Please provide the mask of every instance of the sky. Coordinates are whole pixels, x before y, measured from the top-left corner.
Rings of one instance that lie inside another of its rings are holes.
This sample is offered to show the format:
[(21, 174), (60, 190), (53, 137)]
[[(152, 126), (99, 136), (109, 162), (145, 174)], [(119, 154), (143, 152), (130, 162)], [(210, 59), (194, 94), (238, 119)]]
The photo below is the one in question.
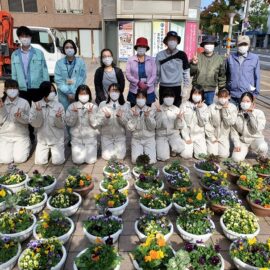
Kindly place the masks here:
[(214, 1), (212, 0), (202, 0), (201, 3), (202, 8), (203, 7), (207, 6)]

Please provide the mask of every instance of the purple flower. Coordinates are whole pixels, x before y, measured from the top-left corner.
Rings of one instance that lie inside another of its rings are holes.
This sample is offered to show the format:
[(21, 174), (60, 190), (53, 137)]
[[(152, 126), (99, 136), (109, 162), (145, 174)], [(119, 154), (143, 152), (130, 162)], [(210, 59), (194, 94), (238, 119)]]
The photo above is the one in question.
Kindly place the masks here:
[(214, 245), (215, 251), (219, 253), (221, 250), (220, 246), (217, 244), (215, 246)]
[(201, 256), (199, 259), (199, 264), (204, 265), (206, 263), (205, 256)]
[(3, 237), (2, 239), (4, 243), (8, 243), (11, 239), (10, 237)]
[(185, 243), (185, 247), (184, 247), (186, 251), (190, 252), (194, 250), (194, 245), (190, 243)]
[(211, 256), (210, 262), (211, 260), (211, 264), (216, 266), (217, 265), (220, 263), (220, 259), (219, 256), (213, 256), (212, 258)]
[(255, 202), (255, 204), (261, 205), (261, 200), (257, 199), (253, 202)]

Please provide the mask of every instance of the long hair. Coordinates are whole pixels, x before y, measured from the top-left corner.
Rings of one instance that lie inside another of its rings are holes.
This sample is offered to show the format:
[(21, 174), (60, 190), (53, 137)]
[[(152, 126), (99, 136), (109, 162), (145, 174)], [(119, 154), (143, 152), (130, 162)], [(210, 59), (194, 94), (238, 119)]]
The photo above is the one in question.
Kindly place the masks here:
[(189, 101), (193, 103), (192, 96), (195, 92), (196, 93), (200, 94), (202, 98), (201, 100), (203, 101), (204, 99), (204, 90), (202, 86), (200, 85), (194, 85), (192, 88), (189, 99)]

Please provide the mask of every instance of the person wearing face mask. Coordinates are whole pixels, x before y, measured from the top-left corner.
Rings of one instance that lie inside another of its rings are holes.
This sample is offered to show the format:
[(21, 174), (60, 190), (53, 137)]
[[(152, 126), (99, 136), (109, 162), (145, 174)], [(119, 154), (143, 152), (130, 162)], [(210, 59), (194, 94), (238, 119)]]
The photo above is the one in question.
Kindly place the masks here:
[(6, 80), (4, 84), (4, 90), (5, 94), (3, 98), (0, 98), (0, 150), (1, 148), (0, 157), (0, 163), (8, 164), (11, 163), (22, 163), (26, 161), (29, 156), (30, 150), (30, 143), (28, 125), (28, 120), (30, 108), (29, 104), (26, 100), (19, 97), (19, 86), (16, 80)]
[(186, 53), (177, 49), (177, 45), (181, 43), (181, 37), (174, 31), (169, 31), (163, 41), (163, 42), (168, 48), (159, 52), (156, 57), (157, 74), (157, 78), (156, 83), (159, 83), (159, 100), (160, 104), (163, 104), (163, 94), (166, 89), (170, 88), (174, 93), (175, 98), (174, 103), (175, 106), (179, 107), (181, 103), (181, 98), (182, 84), (184, 88), (184, 93), (190, 84), (190, 68), (188, 60)]
[(229, 102), (230, 98), (230, 95), (228, 90), (224, 88), (219, 91), (217, 95), (218, 97), (217, 102), (213, 104), (208, 107), (209, 113), (209, 120), (206, 125), (205, 129), (207, 140), (207, 150), (208, 154), (213, 154), (218, 156), (222, 158), (228, 158), (230, 154), (230, 139), (231, 127), (235, 124), (237, 117), (238, 112), (237, 108), (234, 104)]
[(263, 132), (264, 128), (265, 130), (266, 120), (264, 112), (260, 110), (255, 108), (254, 99), (253, 95), (248, 92), (243, 93), (240, 99), (240, 106), (239, 111), (235, 125), (232, 128), (232, 135), (231, 135), (234, 146), (234, 149), (232, 155), (232, 159), (237, 162), (245, 160), (249, 150), (263, 157), (267, 156), (268, 150), (268, 145), (264, 137)]
[(170, 157), (170, 149), (172, 157), (177, 155), (175, 154), (181, 154), (184, 150), (185, 146), (183, 141), (180, 136), (180, 130), (185, 127), (185, 122), (183, 118), (183, 114), (181, 112), (179, 108), (174, 105), (175, 94), (171, 88), (165, 89), (163, 97), (163, 105), (155, 104), (156, 110), (156, 139), (157, 159), (161, 161), (167, 161)]
[(155, 93), (156, 71), (156, 66), (154, 58), (150, 56), (146, 55), (146, 53), (150, 48), (148, 45), (148, 40), (143, 37), (138, 38), (134, 47), (137, 53), (133, 56), (129, 58), (127, 63), (126, 70), (126, 79), (130, 82), (129, 87), (129, 91), (127, 99), (130, 103), (133, 108), (136, 104), (136, 95), (138, 90), (142, 90), (147, 91), (147, 100), (146, 102), (147, 106), (151, 106), (152, 103), (155, 102)]
[(111, 50), (106, 48), (101, 51), (100, 58), (100, 65), (101, 65), (96, 71), (94, 77), (94, 81), (96, 96), (96, 100), (95, 100), (98, 105), (103, 101), (107, 100), (109, 96), (108, 91), (109, 86), (114, 83), (114, 84), (118, 84), (119, 86), (120, 91), (123, 92), (125, 87), (125, 78), (121, 69), (117, 67), (113, 61), (113, 54)]
[(76, 90), (80, 85), (85, 84), (87, 71), (86, 70), (86, 66), (82, 58), (76, 56), (77, 52), (77, 47), (75, 43), (71, 40), (66, 40), (63, 45), (63, 52), (66, 56), (56, 62), (55, 71), (55, 82), (57, 86), (58, 90), (59, 102), (63, 105), (66, 110), (71, 103), (75, 101), (75, 96)]
[(156, 163), (156, 153), (155, 130), (156, 124), (155, 115), (155, 111), (146, 105), (147, 97), (147, 91), (139, 89), (136, 95), (136, 105), (132, 109), (128, 118), (127, 128), (131, 131), (132, 135), (131, 144), (131, 155), (132, 163), (136, 163), (136, 160), (138, 156), (145, 154), (149, 156), (151, 164)]
[(108, 91), (108, 97), (107, 101), (101, 102), (99, 106), (98, 117), (98, 123), (100, 127), (101, 133), (101, 141), (102, 159), (108, 160), (114, 156), (118, 159), (124, 159), (126, 152), (126, 126), (128, 119), (128, 113), (130, 109), (129, 103), (125, 103), (123, 92), (118, 84), (113, 83), (109, 86)]
[(200, 154), (207, 154), (207, 150), (205, 134), (205, 127), (208, 121), (209, 114), (207, 105), (205, 104), (204, 97), (204, 91), (203, 87), (199, 85), (193, 86), (191, 91), (189, 100), (182, 104), (180, 108), (181, 111), (186, 124), (184, 128), (182, 129), (181, 134), (185, 142), (185, 150), (181, 154), (182, 158), (189, 159), (194, 156), (196, 159), (200, 159)]
[(214, 97), (216, 88), (221, 89), (225, 87), (226, 83), (225, 62), (222, 56), (219, 55), (214, 52), (215, 47), (218, 45), (214, 36), (204, 36), (201, 44), (199, 45), (204, 49), (203, 53), (195, 55), (192, 59), (190, 63), (190, 75), (193, 76), (192, 85), (201, 85), (204, 89), (204, 95), (206, 105), (212, 105)]
[(246, 92), (250, 92), (255, 99), (259, 95), (260, 91), (260, 67), (259, 58), (256, 54), (249, 52), (250, 42), (250, 38), (247, 36), (239, 36), (237, 40), (237, 52), (230, 55), (227, 59), (226, 66), (227, 84), (227, 88), (230, 92), (231, 96), (231, 100), (235, 105), (239, 106), (240, 102), (240, 98), (242, 94)]
[(97, 137), (99, 133), (98, 128), (97, 130), (98, 124), (97, 117), (98, 107), (92, 103), (92, 97), (90, 89), (87, 85), (80, 85), (76, 91), (75, 98), (75, 102), (71, 104), (68, 108), (66, 112), (66, 124), (70, 127), (71, 139), (71, 143), (72, 159), (73, 163), (78, 164), (86, 163), (91, 164), (95, 163), (97, 159)]
[(56, 96), (56, 90), (55, 85), (48, 81), (44, 81), (40, 86), (39, 91), (43, 94), (43, 98), (41, 101), (33, 103), (31, 109), (30, 108), (29, 122), (33, 127), (37, 129), (37, 144), (35, 152), (35, 164), (39, 165), (43, 165), (48, 163), (49, 153), (51, 153), (52, 165), (59, 165), (65, 163), (64, 146), (64, 139), (65, 117), (65, 111), (63, 105), (57, 101)]

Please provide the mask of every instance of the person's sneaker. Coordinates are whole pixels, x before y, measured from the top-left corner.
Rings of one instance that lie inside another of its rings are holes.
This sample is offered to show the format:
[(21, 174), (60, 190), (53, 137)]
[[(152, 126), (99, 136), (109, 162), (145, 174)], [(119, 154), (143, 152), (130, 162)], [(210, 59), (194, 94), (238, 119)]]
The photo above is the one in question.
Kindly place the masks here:
[(177, 153), (173, 151), (171, 151), (171, 157), (176, 157)]

